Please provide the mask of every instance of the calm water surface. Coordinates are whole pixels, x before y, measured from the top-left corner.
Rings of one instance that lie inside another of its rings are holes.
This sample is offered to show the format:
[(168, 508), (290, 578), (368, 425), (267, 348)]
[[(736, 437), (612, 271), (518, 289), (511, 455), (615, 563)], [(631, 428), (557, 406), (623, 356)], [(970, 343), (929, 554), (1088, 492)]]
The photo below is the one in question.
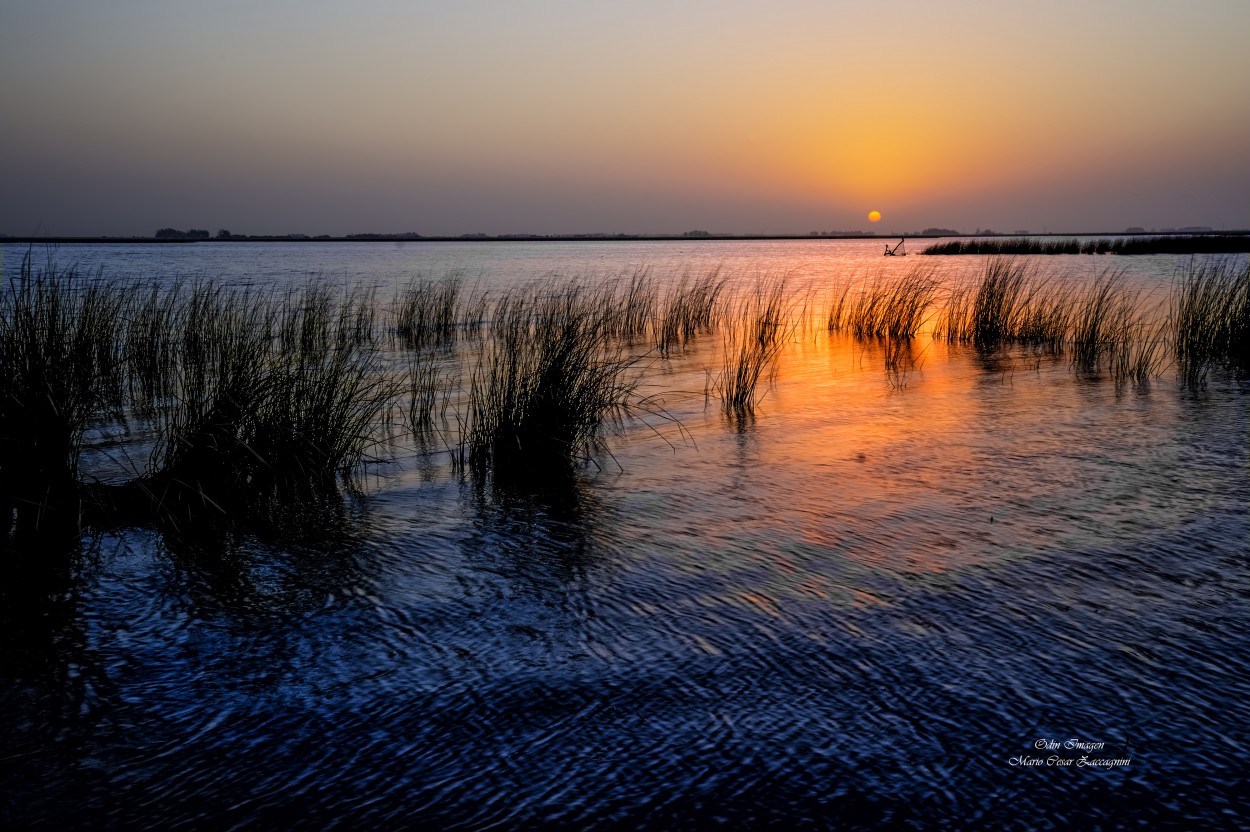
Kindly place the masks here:
[[(387, 829), (1236, 828), (1248, 819), (1244, 749), (1250, 739), (1250, 384), (1217, 373), (1203, 390), (1182, 390), (1169, 370), (1144, 390), (1076, 376), (1064, 359), (982, 354), (919, 337), (906, 370), (887, 374), (880, 351), (813, 326), (796, 330), (754, 420), (727, 420), (703, 392), (720, 352), (710, 336), (670, 362), (654, 361), (646, 383), (677, 421), (631, 422), (574, 485), (522, 496), (482, 491), (452, 475), (445, 454), (405, 451), (371, 474), (366, 495), (308, 509), (293, 528), (200, 545), (180, 544), (139, 528), (84, 542), (89, 555), (66, 592), (7, 609), (0, 639), (0, 817), (16, 828), (269, 828), (302, 817), (322, 827)], [(549, 275), (612, 278), (646, 265), (663, 278), (720, 267), (741, 283), (771, 273), (820, 290), (925, 263), (950, 282), (976, 274), (978, 258), (881, 260), (876, 242), (819, 243), (333, 244), (60, 247), (56, 262), (111, 274), (296, 282), (313, 276), (383, 286), (457, 271), (491, 289)], [(1112, 265), (1143, 291), (1164, 297), (1182, 258), (1057, 257), (1040, 264), (1061, 280), (1087, 281)], [(118, 455), (99, 448), (86, 459), (104, 471)], [(1078, 764), (1081, 758), (1131, 761), (1106, 768)], [(11, 275), (22, 252), (6, 246), (4, 268)], [(1106, 744), (1099, 750), (1063, 749), (1068, 740)]]

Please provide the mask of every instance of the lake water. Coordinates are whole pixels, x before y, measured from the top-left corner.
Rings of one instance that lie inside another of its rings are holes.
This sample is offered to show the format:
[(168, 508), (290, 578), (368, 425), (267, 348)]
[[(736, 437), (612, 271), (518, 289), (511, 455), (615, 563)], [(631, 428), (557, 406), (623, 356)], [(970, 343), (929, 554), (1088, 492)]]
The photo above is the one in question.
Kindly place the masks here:
[[(87, 555), (64, 595), (9, 607), (0, 620), (0, 820), (15, 828), (272, 828), (302, 818), (320, 827), (388, 829), (1234, 828), (1250, 819), (1243, 752), (1250, 737), (1250, 383), (1216, 371), (1201, 389), (1183, 387), (1169, 368), (1143, 388), (1074, 373), (1067, 359), (1010, 351), (989, 355), (920, 335), (901, 370), (888, 371), (881, 349), (819, 326), (833, 289), (925, 266), (950, 285), (979, 275), (981, 257), (883, 259), (878, 241), (807, 242), (268, 244), (65, 246), (33, 255), (115, 277), (197, 277), (295, 286), (312, 278), (383, 287), (455, 273), (489, 291), (553, 277), (612, 280), (646, 267), (661, 282), (718, 268), (737, 286), (780, 275), (808, 299), (811, 325), (794, 328), (754, 419), (728, 418), (704, 392), (721, 359), (716, 337), (695, 340), (681, 356), (650, 362), (645, 384), (674, 420), (630, 421), (570, 487), (524, 495), (484, 491), (454, 473), (445, 452), (401, 447), (368, 477), (367, 493), (309, 512), (301, 528), (186, 547), (141, 527), (83, 540)], [(1082, 285), (1114, 266), (1149, 304), (1162, 300), (1187, 258), (1070, 256), (1036, 262), (1055, 282)], [(84, 463), (106, 474), (119, 456), (114, 447), (89, 449)], [(5, 276), (14, 275), (25, 248), (3, 246)]]

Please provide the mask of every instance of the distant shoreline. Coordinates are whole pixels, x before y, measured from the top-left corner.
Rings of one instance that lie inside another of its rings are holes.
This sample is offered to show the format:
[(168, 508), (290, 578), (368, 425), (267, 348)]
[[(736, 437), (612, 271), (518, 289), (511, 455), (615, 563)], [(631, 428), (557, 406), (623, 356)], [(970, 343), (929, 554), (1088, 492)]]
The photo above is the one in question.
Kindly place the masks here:
[(809, 234), (774, 235), (727, 235), (713, 234), (692, 236), (674, 235), (573, 235), (423, 236), (404, 234), (386, 235), (356, 234), (344, 236), (268, 235), (234, 235), (222, 238), (196, 239), (176, 239), (149, 237), (82, 236), (0, 236), (0, 244), (142, 244), (165, 245), (255, 243), (427, 243), (468, 243), (549, 243), (666, 242), (811, 241), (926, 239), (1047, 239), (1081, 237), (1151, 237), (1174, 236), (1199, 237), (1241, 235), (1250, 234), (1250, 230), (1176, 232), (1052, 232), (1037, 234), (870, 234), (813, 235)]

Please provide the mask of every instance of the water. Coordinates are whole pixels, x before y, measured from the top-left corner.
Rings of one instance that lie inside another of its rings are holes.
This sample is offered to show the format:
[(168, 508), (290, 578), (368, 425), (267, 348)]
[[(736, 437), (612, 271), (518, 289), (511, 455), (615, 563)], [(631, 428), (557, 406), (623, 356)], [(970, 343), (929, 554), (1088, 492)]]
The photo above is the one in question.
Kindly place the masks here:
[[(1250, 735), (1248, 385), (1218, 373), (1202, 391), (1184, 391), (1167, 371), (1144, 390), (1076, 376), (1064, 361), (1015, 354), (990, 358), (921, 337), (904, 372), (886, 373), (879, 351), (814, 327), (796, 333), (754, 421), (729, 420), (704, 399), (705, 372), (719, 360), (712, 338), (655, 372), (649, 383), (682, 426), (632, 423), (573, 485), (522, 497), (485, 493), (452, 475), (443, 457), (410, 454), (375, 472), (367, 496), (309, 509), (296, 528), (192, 546), (137, 528), (96, 539), (65, 595), (8, 611), (4, 622), (0, 817), (21, 828), (270, 827), (298, 818), (345, 828), (535, 829), (1236, 827), (1249, 817), (1241, 753)], [(378, 285), (457, 270), (489, 287), (547, 275), (615, 276), (644, 265), (663, 275), (720, 266), (743, 282), (766, 272), (823, 286), (924, 260), (881, 261), (876, 243), (403, 244), (60, 248), (56, 259), (123, 273), (301, 281), (311, 274)], [(1127, 268), (1135, 286), (1164, 295), (1179, 258), (1066, 258), (1042, 264), (1067, 280), (1086, 280), (1108, 265)], [(932, 262), (949, 281), (980, 267), (976, 258)], [(1080, 767), (1080, 757), (1130, 763)], [(1104, 749), (1063, 749), (1074, 738)]]

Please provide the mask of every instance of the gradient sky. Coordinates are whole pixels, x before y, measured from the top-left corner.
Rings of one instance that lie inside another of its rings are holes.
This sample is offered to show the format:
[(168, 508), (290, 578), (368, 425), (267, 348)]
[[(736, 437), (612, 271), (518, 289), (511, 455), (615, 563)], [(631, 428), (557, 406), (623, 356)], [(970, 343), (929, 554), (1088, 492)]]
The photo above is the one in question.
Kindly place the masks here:
[(142, 0), (0, 0), (0, 234), (150, 234), (163, 225), (252, 233), (676, 233), (697, 228), (732, 234), (869, 228), (868, 211), (881, 210), (880, 232), (943, 226), (960, 229), (1109, 230), (1178, 226), (1250, 227), (1250, 4), (1247, 0), (999, 2), (894, 0), (874, 2), (476, 2), (209, 0), (183, 4)]

